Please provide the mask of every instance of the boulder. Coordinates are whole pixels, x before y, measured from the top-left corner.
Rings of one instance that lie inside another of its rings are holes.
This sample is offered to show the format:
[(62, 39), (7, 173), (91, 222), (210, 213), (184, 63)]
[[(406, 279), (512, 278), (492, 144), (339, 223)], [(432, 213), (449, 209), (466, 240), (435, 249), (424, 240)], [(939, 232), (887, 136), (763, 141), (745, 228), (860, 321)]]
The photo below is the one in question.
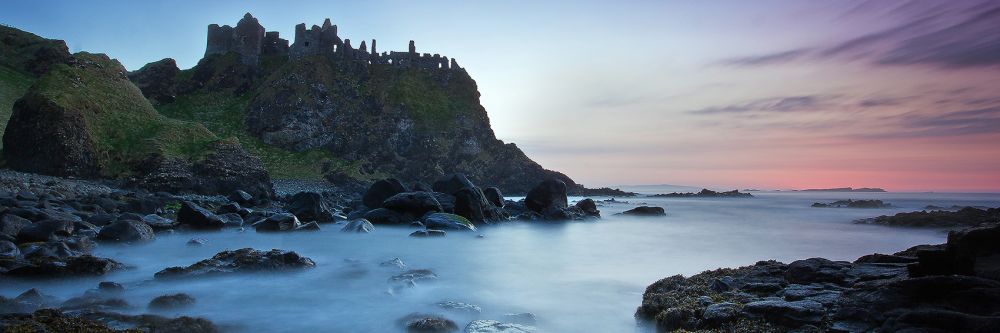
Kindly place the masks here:
[(385, 208), (376, 208), (364, 214), (364, 218), (374, 224), (379, 225), (406, 225), (415, 220), (411, 215), (401, 213)]
[(181, 207), (177, 214), (177, 219), (179, 224), (188, 226), (194, 229), (207, 230), (217, 230), (226, 226), (225, 222), (215, 214), (190, 201), (185, 201), (181, 203)]
[(153, 229), (146, 223), (138, 221), (127, 220), (116, 222), (102, 228), (97, 236), (97, 240), (112, 242), (121, 242), (132, 243), (152, 241), (155, 237)]
[(149, 214), (142, 217), (141, 221), (151, 227), (155, 231), (160, 231), (172, 229), (178, 226), (179, 224), (178, 222), (161, 216), (156, 214)]
[(369, 233), (374, 232), (375, 228), (373, 224), (367, 220), (362, 218), (351, 221), (344, 225), (344, 226), (341, 230), (342, 232), (363, 233)]
[(11, 259), (15, 259), (20, 257), (21, 255), (20, 249), (13, 243), (9, 241), (4, 240), (0, 240), (0, 260)]
[(384, 200), (382, 207), (402, 213), (406, 213), (412, 216), (422, 216), (430, 212), (439, 212), (443, 211), (442, 206), (432, 194), (428, 192), (405, 192), (396, 194)]
[(597, 206), (595, 201), (589, 198), (587, 198), (577, 202), (574, 206), (582, 210), (587, 216), (596, 217), (600, 217), (600, 210), (598, 210)]
[(646, 206), (641, 206), (622, 212), (623, 215), (640, 216), (666, 216), (665, 211), (662, 207)]
[(494, 187), (489, 187), (485, 189), (484, 188), (483, 192), (487, 200), (495, 206), (500, 208), (504, 208), (504, 198), (501, 192), (498, 188)]
[(267, 232), (290, 231), (298, 230), (302, 225), (298, 218), (295, 215), (287, 213), (278, 213), (280, 214), (275, 214), (261, 221), (254, 223), (253, 226), (257, 232)]
[(474, 320), (467, 325), (464, 330), (465, 333), (533, 333), (538, 331), (535, 327), (518, 324), (508, 323), (503, 323), (493, 320)]
[(194, 305), (196, 300), (192, 297), (184, 293), (180, 293), (176, 294), (159, 296), (150, 301), (148, 305), (148, 309), (156, 311), (170, 311), (185, 308)]
[(250, 206), (254, 204), (254, 197), (250, 194), (245, 191), (241, 190), (235, 190), (229, 194), (227, 198), (231, 201), (240, 205), (245, 206)]
[(57, 240), (72, 236), (75, 226), (73, 221), (67, 220), (43, 220), (24, 227), (20, 230), (17, 236), (18, 243), (37, 242), (46, 242), (52, 240)]
[(732, 321), (738, 318), (740, 310), (736, 304), (727, 302), (719, 303), (712, 304), (706, 307), (702, 315), (703, 318), (707, 325), (713, 327), (717, 327), (722, 324)]
[(430, 237), (442, 237), (446, 236), (446, 232), (441, 230), (436, 230), (431, 229), (427, 230), (418, 230), (413, 232), (408, 236), (413, 237), (423, 238)]
[(334, 222), (334, 212), (327, 204), (319, 193), (313, 192), (300, 192), (295, 194), (284, 208), (303, 221), (314, 221), (322, 223)]
[(0, 219), (0, 234), (9, 236), (15, 239), (22, 229), (30, 225), (31, 225), (31, 221), (16, 215), (10, 214), (4, 214)]
[(550, 179), (542, 182), (526, 194), (525, 202), (526, 206), (529, 210), (542, 214), (545, 210), (552, 208), (562, 209), (568, 207), (567, 194), (567, 189), (566, 185), (563, 181), (555, 179)]
[(476, 187), (464, 174), (456, 173), (438, 180), (433, 183), (432, 188), (434, 192), (444, 193), (453, 195), (459, 191), (466, 188)]
[(408, 333), (445, 333), (456, 332), (458, 331), (458, 327), (456, 323), (446, 318), (437, 315), (419, 314), (414, 313), (400, 319), (396, 322), (401, 326), (405, 328)]
[(391, 196), (408, 191), (405, 187), (398, 179), (392, 178), (375, 181), (364, 194), (362, 198), (362, 201), (364, 205), (370, 208), (375, 208), (382, 207), (383, 202)]
[(459, 215), (446, 213), (432, 213), (424, 217), (423, 223), (427, 229), (440, 230), (450, 230), (473, 231), (477, 230), (474, 224), (464, 217)]
[(268, 251), (257, 250), (250, 248), (246, 248), (238, 250), (229, 250), (220, 252), (211, 258), (207, 259), (186, 267), (172, 267), (162, 270), (153, 276), (158, 279), (182, 278), (252, 272), (299, 270), (314, 267), (315, 262), (294, 252), (275, 249)]

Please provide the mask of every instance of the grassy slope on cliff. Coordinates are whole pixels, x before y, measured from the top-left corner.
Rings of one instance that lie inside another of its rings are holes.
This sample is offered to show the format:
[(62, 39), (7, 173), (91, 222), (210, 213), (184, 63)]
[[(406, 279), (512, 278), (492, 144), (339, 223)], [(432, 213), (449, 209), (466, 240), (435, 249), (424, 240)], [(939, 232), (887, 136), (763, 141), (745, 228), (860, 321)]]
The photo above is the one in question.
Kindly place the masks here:
[(104, 175), (111, 177), (121, 176), (129, 172), (131, 166), (152, 153), (161, 153), (167, 156), (194, 159), (205, 153), (208, 144), (217, 140), (216, 136), (201, 125), (167, 118), (158, 113), (135, 86), (124, 78), (124, 69), (121, 64), (103, 55), (80, 52), (75, 55), (78, 61), (88, 63), (86, 67), (62, 65), (58, 66), (38, 80), (31, 90), (45, 97), (65, 109), (83, 113), (86, 127), (95, 147)]
[[(5, 66), (0, 65), (0, 137), (2, 137), (8, 121), (11, 115), (14, 102), (25, 93), (34, 81), (33, 77)], [(0, 149), (2, 149), (2, 142), (0, 142)]]
[(210, 130), (222, 137), (237, 137), (247, 150), (261, 159), (273, 179), (303, 179), (322, 180), (324, 163), (331, 163), (334, 167), (344, 163), (335, 158), (327, 151), (316, 149), (300, 152), (292, 152), (268, 145), (248, 133), (245, 124), (245, 110), (249, 100), (249, 94), (235, 95), (226, 91), (218, 92), (199, 92), (178, 96), (175, 102), (157, 107), (160, 113), (171, 118), (201, 123)]

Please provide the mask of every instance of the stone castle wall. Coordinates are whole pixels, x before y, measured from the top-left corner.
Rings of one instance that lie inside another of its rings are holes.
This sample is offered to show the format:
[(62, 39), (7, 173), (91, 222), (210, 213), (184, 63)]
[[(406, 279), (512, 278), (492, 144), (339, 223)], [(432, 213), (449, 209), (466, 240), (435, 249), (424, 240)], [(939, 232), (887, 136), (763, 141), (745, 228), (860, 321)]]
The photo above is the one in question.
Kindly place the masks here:
[(308, 29), (304, 23), (296, 26), (294, 41), (290, 46), (288, 41), (279, 37), (279, 32), (267, 32), (251, 14), (247, 13), (238, 23), (235, 28), (227, 25), (212, 24), (208, 26), (208, 36), (205, 56), (234, 52), (240, 55), (241, 60), (244, 64), (255, 66), (259, 64), (261, 56), (286, 55), (292, 60), (314, 55), (322, 55), (355, 61), (366, 64), (391, 65), (406, 68), (439, 69), (461, 69), (455, 60), (438, 54), (417, 53), (414, 41), (410, 41), (407, 53), (394, 51), (378, 53), (376, 40), (372, 39), (370, 53), (365, 40), (356, 48), (352, 47), (350, 39), (341, 39), (337, 31), (337, 26), (332, 24), (331, 19), (326, 19), (321, 26), (314, 25)]

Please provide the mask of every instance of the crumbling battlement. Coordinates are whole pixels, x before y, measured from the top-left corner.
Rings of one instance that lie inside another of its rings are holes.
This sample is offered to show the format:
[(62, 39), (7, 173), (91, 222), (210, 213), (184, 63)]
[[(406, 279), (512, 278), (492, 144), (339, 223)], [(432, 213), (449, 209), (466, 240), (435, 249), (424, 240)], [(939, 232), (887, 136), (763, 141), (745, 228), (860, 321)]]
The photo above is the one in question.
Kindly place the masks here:
[(247, 13), (238, 23), (235, 28), (227, 25), (220, 26), (216, 24), (209, 25), (206, 51), (205, 56), (216, 54), (225, 54), (231, 52), (239, 54), (243, 63), (254, 66), (259, 64), (261, 54), (271, 54), (287, 52), (288, 41), (280, 38), (277, 32), (269, 32), (265, 34), (265, 30), (251, 14)]
[(247, 13), (234, 28), (227, 25), (210, 24), (208, 28), (208, 41), (205, 56), (234, 52), (241, 55), (241, 59), (244, 64), (255, 66), (259, 63), (261, 55), (286, 55), (292, 60), (314, 55), (320, 55), (349, 60), (364, 64), (392, 65), (405, 68), (440, 69), (461, 69), (455, 60), (438, 54), (417, 53), (414, 41), (410, 41), (407, 53), (394, 51), (378, 53), (376, 40), (372, 38), (370, 52), (364, 39), (357, 48), (352, 47), (350, 39), (341, 39), (337, 31), (337, 26), (332, 24), (331, 19), (326, 19), (321, 26), (314, 25), (307, 30), (304, 23), (296, 25), (294, 43), (289, 46), (289, 42), (279, 37), (279, 32), (267, 32), (251, 14)]

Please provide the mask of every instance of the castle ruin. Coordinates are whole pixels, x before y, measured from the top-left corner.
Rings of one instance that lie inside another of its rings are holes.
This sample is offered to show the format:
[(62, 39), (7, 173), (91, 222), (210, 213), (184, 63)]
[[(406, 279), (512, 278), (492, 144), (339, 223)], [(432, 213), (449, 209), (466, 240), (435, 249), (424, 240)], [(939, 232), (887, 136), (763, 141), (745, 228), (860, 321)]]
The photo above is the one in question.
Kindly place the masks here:
[(288, 40), (282, 39), (276, 31), (267, 32), (251, 14), (247, 13), (238, 23), (235, 28), (227, 25), (212, 24), (208, 26), (207, 46), (205, 56), (218, 54), (237, 53), (244, 64), (252, 66), (259, 65), (261, 57), (274, 55), (285, 56), (292, 60), (315, 55), (323, 55), (369, 65), (390, 65), (403, 68), (438, 69), (461, 69), (455, 59), (437, 54), (417, 53), (414, 41), (410, 41), (407, 53), (394, 51), (378, 53), (375, 39), (371, 39), (370, 52), (364, 39), (356, 49), (351, 44), (351, 39), (342, 39), (338, 36), (337, 27), (327, 18), (321, 26), (314, 25), (307, 30), (304, 23), (296, 25), (294, 41), (290, 46)]

